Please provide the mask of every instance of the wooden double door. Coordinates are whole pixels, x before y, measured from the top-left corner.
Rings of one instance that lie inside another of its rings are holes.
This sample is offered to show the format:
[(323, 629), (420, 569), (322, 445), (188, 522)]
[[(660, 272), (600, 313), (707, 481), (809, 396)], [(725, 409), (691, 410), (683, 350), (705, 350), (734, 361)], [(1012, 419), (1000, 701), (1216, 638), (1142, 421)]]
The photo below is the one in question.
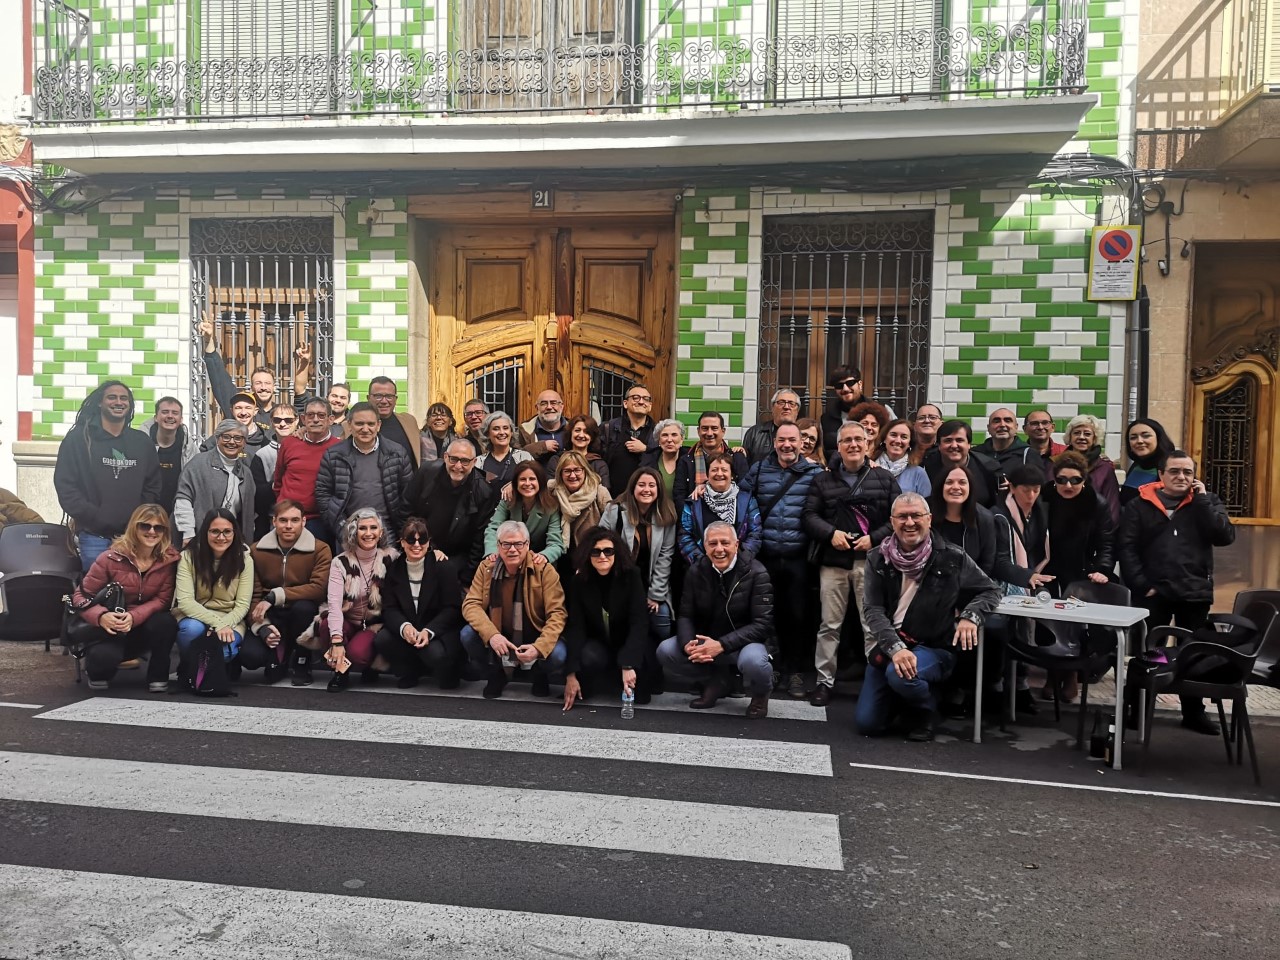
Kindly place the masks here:
[(447, 401), (458, 415), (465, 401), (475, 396), (523, 421), (535, 413), (535, 397), (545, 389), (555, 389), (564, 397), (566, 414), (587, 413), (603, 421), (618, 415), (627, 389), (642, 382), (653, 395), (655, 413), (670, 407), (670, 359), (674, 346), (674, 230), (670, 219), (607, 225), (599, 222), (510, 225), (434, 225), (429, 229), (430, 263), (427, 285), (429, 302), (431, 399)]

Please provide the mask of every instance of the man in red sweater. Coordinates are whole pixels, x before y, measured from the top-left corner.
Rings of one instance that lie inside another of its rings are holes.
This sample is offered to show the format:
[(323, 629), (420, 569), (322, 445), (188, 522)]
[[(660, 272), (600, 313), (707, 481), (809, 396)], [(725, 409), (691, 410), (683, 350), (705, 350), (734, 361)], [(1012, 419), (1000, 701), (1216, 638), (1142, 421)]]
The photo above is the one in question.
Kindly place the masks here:
[(302, 433), (281, 439), (273, 485), (277, 500), (286, 499), (297, 501), (303, 507), (307, 529), (319, 540), (332, 547), (334, 536), (318, 513), (315, 497), (316, 482), (321, 460), (326, 450), (342, 441), (330, 433), (330, 407), (324, 399), (313, 398), (304, 405), (302, 414), (303, 428)]

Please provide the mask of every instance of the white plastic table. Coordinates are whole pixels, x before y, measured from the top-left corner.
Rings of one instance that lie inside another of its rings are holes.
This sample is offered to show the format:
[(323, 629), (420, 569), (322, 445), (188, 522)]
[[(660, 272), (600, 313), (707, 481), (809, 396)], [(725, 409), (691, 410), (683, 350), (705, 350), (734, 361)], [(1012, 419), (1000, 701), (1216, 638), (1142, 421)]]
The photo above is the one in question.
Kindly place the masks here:
[[(1125, 676), (1128, 628), (1147, 617), (1148, 611), (1144, 608), (1093, 603), (1086, 602), (1063, 607), (1064, 601), (1028, 604), (1021, 598), (1003, 598), (994, 613), (1036, 620), (1069, 622), (1106, 627), (1114, 630), (1116, 635), (1115, 693), (1114, 708), (1117, 726), (1113, 756), (1114, 770), (1122, 769)], [(974, 742), (981, 742), (981, 728), (983, 685), (983, 662), (981, 647), (984, 637), (980, 630), (977, 666), (977, 688), (975, 692), (975, 715)]]

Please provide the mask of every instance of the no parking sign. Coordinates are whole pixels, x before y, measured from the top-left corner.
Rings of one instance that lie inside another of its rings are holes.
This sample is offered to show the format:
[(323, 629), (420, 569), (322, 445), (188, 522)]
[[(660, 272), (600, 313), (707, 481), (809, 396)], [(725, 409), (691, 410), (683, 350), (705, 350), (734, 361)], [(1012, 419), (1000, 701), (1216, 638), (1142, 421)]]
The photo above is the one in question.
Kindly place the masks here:
[(1141, 244), (1141, 226), (1126, 225), (1117, 227), (1097, 226), (1092, 229), (1090, 267), (1087, 299), (1099, 301), (1122, 301), (1135, 299), (1138, 291), (1139, 267)]

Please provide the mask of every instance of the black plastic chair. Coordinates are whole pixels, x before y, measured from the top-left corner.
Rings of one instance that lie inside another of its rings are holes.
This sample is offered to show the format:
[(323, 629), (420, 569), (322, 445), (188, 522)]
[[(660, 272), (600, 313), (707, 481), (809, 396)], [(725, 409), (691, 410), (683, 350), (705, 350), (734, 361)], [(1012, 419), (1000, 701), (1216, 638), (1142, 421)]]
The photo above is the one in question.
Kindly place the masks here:
[[(1262, 589), (1250, 589), (1239, 592), (1234, 602), (1233, 613), (1252, 619), (1258, 624), (1262, 635), (1253, 670), (1248, 683), (1280, 688), (1280, 590)], [(1263, 626), (1266, 615), (1262, 610), (1264, 605), (1272, 608), (1276, 615)]]
[(70, 592), (81, 575), (81, 562), (73, 547), (69, 529), (56, 523), (7, 524), (0, 531), (0, 639), (25, 641), (44, 640), (46, 652), (51, 648), (51, 640), (60, 635), (64, 606), (61, 598)]
[[(1156, 627), (1147, 638), (1152, 651), (1166, 645), (1171, 638), (1179, 641), (1169, 664), (1131, 673), (1133, 687), (1145, 692), (1145, 713), (1143, 727), (1143, 770), (1148, 755), (1157, 695), (1163, 693), (1211, 700), (1217, 707), (1228, 763), (1242, 764), (1243, 742), (1248, 745), (1255, 785), (1261, 785), (1259, 768), (1247, 708), (1247, 683), (1254, 668), (1257, 652), (1264, 635), (1255, 624), (1247, 624), (1253, 631), (1235, 646), (1195, 638), (1205, 636), (1204, 628), (1197, 634), (1178, 627)], [(1232, 701), (1232, 719), (1228, 726), (1224, 708), (1225, 700)], [(1223, 618), (1211, 615), (1208, 627), (1212, 629), (1216, 621), (1223, 622)]]
[[(1074, 673), (1079, 675), (1081, 700), (1077, 724), (1076, 749), (1083, 749), (1090, 682), (1095, 683), (1115, 661), (1115, 644), (1112, 629), (1064, 621), (1040, 621), (1054, 636), (1055, 642), (1048, 646), (1040, 646), (1012, 637), (1006, 645), (1006, 652), (1012, 658), (1036, 665), (1048, 671), (1050, 684), (1054, 694), (1055, 722), (1060, 722), (1062, 695), (1065, 679)], [(1068, 584), (1063, 597), (1074, 597), (1086, 602), (1122, 606), (1130, 605), (1130, 591), (1122, 584), (1113, 583), (1097, 584), (1087, 579)], [(1106, 635), (1106, 643), (1091, 642), (1091, 630), (1097, 636)], [(1014, 689), (1011, 675), (1006, 681), (1009, 690)]]

